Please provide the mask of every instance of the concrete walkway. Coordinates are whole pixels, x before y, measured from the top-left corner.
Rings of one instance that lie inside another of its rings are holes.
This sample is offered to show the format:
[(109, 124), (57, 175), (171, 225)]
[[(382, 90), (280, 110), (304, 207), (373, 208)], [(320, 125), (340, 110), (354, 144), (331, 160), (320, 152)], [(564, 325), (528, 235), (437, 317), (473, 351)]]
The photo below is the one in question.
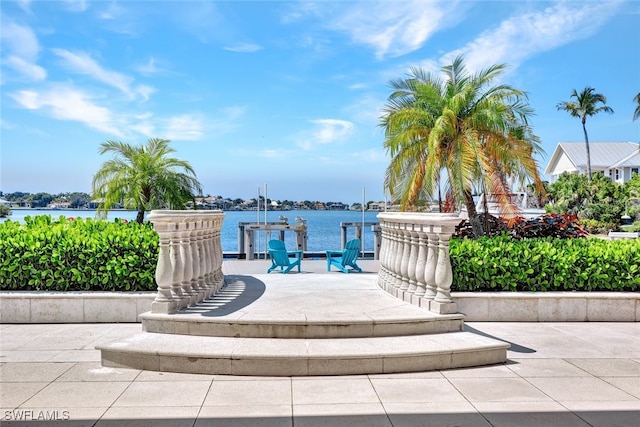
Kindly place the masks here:
[[(511, 343), (507, 363), (493, 366), (414, 373), (318, 377), (248, 377), (167, 373), (102, 367), (96, 346), (141, 332), (141, 324), (0, 324), (0, 422), (2, 426), (50, 425), (73, 426), (326, 426), (331, 427), (350, 426), (532, 426), (569, 426), (640, 427), (640, 323), (549, 323), (465, 322), (466, 331), (496, 338)], [(264, 274), (269, 263), (262, 261), (225, 262), (225, 274)], [(303, 262), (303, 276), (307, 281), (327, 268), (319, 262)], [(378, 267), (376, 260), (359, 262), (366, 272), (375, 273)]]
[(467, 330), (496, 337), (512, 344), (505, 365), (419, 373), (338, 377), (309, 377), (281, 378), (177, 374), (101, 367), (95, 345), (139, 332), (140, 324), (0, 325), (0, 399), (2, 425), (56, 425), (51, 422), (14, 421), (18, 419), (58, 419), (58, 425), (140, 426), (404, 426), (640, 426), (640, 323), (466, 323)]

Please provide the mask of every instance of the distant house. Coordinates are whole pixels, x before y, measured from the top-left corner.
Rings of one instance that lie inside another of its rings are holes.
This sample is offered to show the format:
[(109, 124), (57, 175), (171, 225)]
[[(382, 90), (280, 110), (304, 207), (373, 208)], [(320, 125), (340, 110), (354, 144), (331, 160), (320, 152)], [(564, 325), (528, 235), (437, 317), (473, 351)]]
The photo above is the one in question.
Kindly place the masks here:
[(340, 202), (336, 202), (328, 205), (328, 209), (331, 210), (343, 210), (347, 209), (347, 206)]
[[(592, 174), (599, 173), (608, 177), (614, 182), (621, 184), (631, 179), (633, 173), (640, 173), (640, 145), (632, 142), (589, 142)], [(545, 170), (545, 174), (549, 174), (551, 183), (555, 182), (561, 174), (565, 172), (570, 173), (587, 174), (586, 146), (584, 142), (559, 142)]]
[(70, 202), (62, 202), (56, 201), (58, 202), (53, 202), (48, 205), (47, 208), (53, 210), (65, 209), (69, 209), (69, 208), (71, 204)]
[(384, 211), (385, 209), (385, 202), (373, 202), (368, 205), (368, 210), (371, 211)]

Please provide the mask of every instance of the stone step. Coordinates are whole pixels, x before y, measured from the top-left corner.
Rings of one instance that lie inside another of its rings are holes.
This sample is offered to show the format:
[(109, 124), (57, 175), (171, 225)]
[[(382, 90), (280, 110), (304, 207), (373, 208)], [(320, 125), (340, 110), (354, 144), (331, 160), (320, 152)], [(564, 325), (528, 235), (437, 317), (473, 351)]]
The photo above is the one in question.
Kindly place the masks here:
[(506, 360), (506, 353), (510, 344), (469, 332), (460, 331), (438, 334), (357, 338), (312, 339), (244, 338), (148, 333), (144, 332), (133, 336), (96, 347), (100, 350), (104, 366), (171, 372), (228, 375), (283, 376), (345, 375), (426, 371), (502, 363)]
[(463, 330), (463, 314), (435, 315), (423, 309), (410, 310), (404, 309), (385, 310), (375, 313), (336, 313), (332, 316), (325, 314), (321, 317), (305, 314), (298, 314), (293, 316), (277, 315), (277, 313), (270, 317), (252, 316), (248, 315), (238, 319), (193, 315), (198, 309), (183, 311), (173, 315), (146, 313), (139, 316), (142, 323), (143, 331), (156, 333), (205, 336), (255, 338), (311, 338), (315, 339), (328, 338), (349, 338), (421, 335), (448, 332), (458, 332)]
[(348, 338), (401, 335), (415, 335), (462, 331), (464, 315), (460, 313), (444, 315), (434, 313), (400, 300), (380, 290), (372, 277), (363, 275), (356, 278), (341, 276), (323, 277), (323, 281), (306, 287), (305, 277), (282, 277), (261, 275), (256, 277), (246, 276), (230, 276), (225, 279), (226, 285), (217, 295), (194, 306), (183, 309), (174, 314), (144, 313), (139, 316), (144, 331), (157, 333), (208, 336), (256, 338)]

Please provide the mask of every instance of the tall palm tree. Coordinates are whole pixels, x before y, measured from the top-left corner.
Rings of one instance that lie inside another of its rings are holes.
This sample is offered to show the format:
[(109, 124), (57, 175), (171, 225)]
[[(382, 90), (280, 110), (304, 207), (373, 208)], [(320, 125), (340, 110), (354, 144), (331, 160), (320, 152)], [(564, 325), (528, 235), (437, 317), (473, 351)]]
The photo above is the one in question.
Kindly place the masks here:
[(633, 121), (638, 120), (636, 119), (640, 118), (640, 91), (633, 99), (636, 104), (636, 106), (633, 117)]
[[(591, 181), (592, 175), (591, 167), (590, 150), (588, 136), (586, 128), (586, 120), (588, 116), (592, 116), (600, 112), (613, 113), (613, 109), (606, 105), (606, 97), (600, 93), (596, 93), (594, 88), (590, 87), (586, 87), (579, 93), (574, 89), (570, 97), (575, 99), (575, 101), (563, 101), (557, 104), (557, 109), (567, 111), (572, 117), (576, 117), (581, 119), (585, 140), (587, 167), (588, 180)], [(598, 106), (599, 103), (603, 105)]]
[(197, 179), (194, 171), (188, 162), (167, 156), (176, 151), (169, 146), (170, 140), (151, 138), (143, 146), (134, 146), (116, 141), (108, 141), (101, 143), (99, 154), (114, 153), (116, 158), (105, 161), (93, 178), (93, 197), (103, 199), (103, 203), (99, 206), (98, 213), (103, 215), (116, 204), (123, 202), (127, 205), (135, 206), (137, 213), (136, 222), (143, 223), (145, 211), (160, 208), (181, 208), (188, 200), (193, 200), (195, 194), (202, 193), (201, 185)]
[(465, 69), (464, 60), (460, 55), (452, 63), (442, 68), (443, 78), (413, 67), (406, 79), (397, 79), (389, 82), (393, 90), (384, 109), (380, 124), (385, 130), (385, 147), (392, 157), (386, 172), (385, 184), (393, 198), (406, 210), (412, 210), (425, 203), (443, 186), (447, 199), (457, 206), (464, 202), (476, 237), (485, 234), (482, 222), (476, 211), (473, 196), (474, 189), (497, 195), (503, 214), (512, 216), (518, 213), (510, 198), (510, 180), (522, 184), (531, 179), (541, 195), (545, 192), (533, 154), (542, 152), (538, 139), (531, 131), (527, 120), (533, 113), (527, 102), (526, 93), (507, 85), (490, 86), (504, 71), (505, 65), (495, 65), (472, 75)]

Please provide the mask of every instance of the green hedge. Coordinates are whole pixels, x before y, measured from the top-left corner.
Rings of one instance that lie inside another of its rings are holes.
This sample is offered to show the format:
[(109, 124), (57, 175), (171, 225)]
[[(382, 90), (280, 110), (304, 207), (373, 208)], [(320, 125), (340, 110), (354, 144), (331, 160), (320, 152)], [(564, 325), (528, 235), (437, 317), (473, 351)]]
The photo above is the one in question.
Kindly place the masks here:
[[(109, 291), (151, 291), (156, 289), (154, 277), (158, 251), (158, 237), (150, 224), (98, 221), (87, 219), (68, 220), (62, 217), (54, 221), (50, 216), (26, 217), (24, 224), (13, 221), (0, 222), (0, 290), (37, 290), (70, 291), (96, 290)], [(531, 239), (515, 240), (505, 236), (473, 240), (469, 239), (452, 239), (450, 249), (454, 278), (453, 291), (634, 291), (640, 289), (640, 239), (610, 241), (599, 239)]]
[(454, 280), (452, 290), (459, 291), (634, 291), (640, 289), (640, 239), (611, 241), (595, 238), (569, 239), (555, 239), (549, 238), (515, 240), (505, 236), (491, 238), (452, 240), (450, 249)]
[(158, 237), (150, 224), (141, 225), (134, 222), (111, 222), (87, 219), (67, 219), (61, 216), (57, 221), (46, 215), (25, 218), (25, 223), (10, 221), (0, 224), (0, 290), (98, 291), (147, 291), (157, 289), (154, 278), (158, 255)]

